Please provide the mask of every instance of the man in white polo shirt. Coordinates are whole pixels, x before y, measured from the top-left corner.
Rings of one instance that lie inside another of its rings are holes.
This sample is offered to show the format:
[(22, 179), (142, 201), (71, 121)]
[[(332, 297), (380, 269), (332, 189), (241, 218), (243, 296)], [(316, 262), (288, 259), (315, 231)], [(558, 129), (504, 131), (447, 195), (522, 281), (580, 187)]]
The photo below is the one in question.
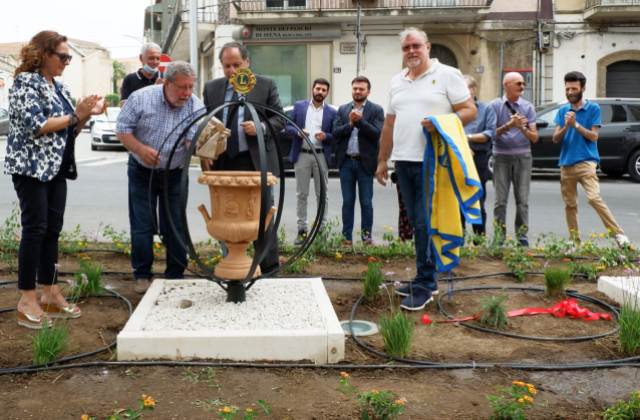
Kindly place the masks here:
[(425, 209), (425, 194), (422, 176), (422, 163), (426, 142), (422, 127), (434, 132), (433, 124), (424, 118), (431, 115), (449, 114), (455, 112), (465, 125), (476, 117), (476, 107), (460, 71), (429, 57), (430, 45), (426, 33), (416, 28), (407, 28), (400, 35), (403, 61), (407, 68), (391, 80), (390, 99), (381, 136), (376, 177), (381, 184), (385, 185), (388, 178), (388, 169), (387, 162), (390, 158), (394, 163), (402, 197), (405, 203), (410, 221), (414, 229), (416, 256), (416, 278), (408, 286), (397, 289), (396, 293), (404, 297), (400, 306), (407, 310), (421, 310), (433, 299), (431, 295), (437, 293), (437, 284), (435, 274), (435, 266), (428, 251), (430, 241), (427, 231)]

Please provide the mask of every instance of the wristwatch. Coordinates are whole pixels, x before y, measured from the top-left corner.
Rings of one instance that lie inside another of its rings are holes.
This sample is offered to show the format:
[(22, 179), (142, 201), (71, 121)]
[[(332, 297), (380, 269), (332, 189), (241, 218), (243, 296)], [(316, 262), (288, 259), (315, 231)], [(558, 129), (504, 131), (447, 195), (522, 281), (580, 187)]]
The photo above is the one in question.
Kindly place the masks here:
[(580, 124), (576, 121), (575, 125), (575, 129), (578, 130), (580, 128)]
[(79, 122), (79, 118), (75, 112), (70, 115), (70, 121), (69, 126), (73, 126), (77, 124)]

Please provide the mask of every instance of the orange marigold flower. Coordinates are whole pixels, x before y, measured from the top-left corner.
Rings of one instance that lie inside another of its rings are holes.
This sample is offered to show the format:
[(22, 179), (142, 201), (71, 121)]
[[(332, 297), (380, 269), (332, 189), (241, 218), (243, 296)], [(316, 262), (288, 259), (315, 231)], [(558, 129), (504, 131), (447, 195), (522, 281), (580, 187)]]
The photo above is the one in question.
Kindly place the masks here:
[(156, 403), (155, 399), (151, 396), (143, 395), (143, 406), (146, 408), (151, 408), (155, 407)]
[(518, 398), (517, 401), (518, 403), (523, 404), (524, 404), (525, 400), (522, 398)]
[(85, 414), (84, 414), (82, 415), (81, 416), (81, 420), (90, 420), (90, 419), (89, 415)]
[(521, 381), (512, 381), (513, 385), (515, 385), (525, 387), (527, 386), (527, 384)]
[(533, 395), (536, 395), (537, 393), (537, 391), (535, 387), (534, 386), (530, 386), (529, 388), (528, 386), (528, 392)]
[(350, 377), (349, 373), (343, 371), (341, 372), (340, 373), (341, 378), (346, 379)]
[(378, 260), (375, 256), (369, 256), (368, 258), (368, 262), (370, 263), (374, 263), (379, 261)]
[(532, 397), (528, 396), (523, 396), (522, 399), (527, 402), (531, 404), (533, 404), (534, 401)]
[(233, 411), (231, 407), (227, 406), (223, 407), (223, 408), (219, 410), (224, 413), (228, 413), (227, 414), (232, 412)]
[(405, 405), (407, 401), (405, 398), (399, 398), (394, 401), (394, 404), (399, 405)]

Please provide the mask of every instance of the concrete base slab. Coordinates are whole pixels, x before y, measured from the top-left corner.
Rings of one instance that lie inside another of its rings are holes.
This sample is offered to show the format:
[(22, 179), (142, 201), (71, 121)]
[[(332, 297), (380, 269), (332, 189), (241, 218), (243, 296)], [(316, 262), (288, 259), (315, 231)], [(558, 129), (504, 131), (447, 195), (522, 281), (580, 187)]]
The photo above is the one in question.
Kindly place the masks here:
[(241, 361), (311, 361), (317, 364), (336, 363), (344, 359), (344, 333), (320, 278), (292, 279), (260, 279), (247, 292), (247, 301), (240, 304), (226, 302), (226, 292), (216, 284), (205, 279), (191, 280), (168, 280), (158, 279), (154, 281), (117, 338), (118, 360), (168, 359), (173, 360), (206, 359)]
[(640, 276), (628, 277), (621, 277), (603, 276), (598, 279), (598, 290), (620, 304), (626, 303), (640, 307)]

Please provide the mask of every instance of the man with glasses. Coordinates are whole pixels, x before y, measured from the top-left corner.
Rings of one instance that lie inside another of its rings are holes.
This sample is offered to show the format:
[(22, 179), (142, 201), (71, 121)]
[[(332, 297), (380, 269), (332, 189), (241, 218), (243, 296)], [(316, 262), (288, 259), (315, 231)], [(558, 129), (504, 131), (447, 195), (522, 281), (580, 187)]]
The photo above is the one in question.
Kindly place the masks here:
[(496, 138), (493, 144), (494, 163), (493, 168), (493, 179), (495, 192), (494, 213), (494, 234), (499, 242), (503, 241), (506, 234), (506, 212), (510, 187), (513, 183), (514, 195), (516, 204), (515, 233), (521, 246), (529, 247), (528, 228), (529, 224), (528, 211), (528, 205), (532, 165), (531, 144), (538, 142), (538, 134), (536, 128), (536, 113), (533, 104), (522, 98), (525, 88), (524, 77), (518, 72), (509, 72), (503, 77), (504, 97), (495, 99), (490, 104), (496, 114), (497, 120)]
[[(118, 117), (116, 130), (118, 138), (131, 153), (128, 164), (129, 215), (132, 247), (131, 260), (136, 282), (135, 291), (141, 294), (146, 291), (152, 278), (153, 250), (153, 237), (158, 227), (166, 248), (166, 263), (165, 278), (172, 279), (182, 278), (187, 264), (187, 253), (184, 244), (186, 238), (181, 216), (187, 201), (182, 200), (188, 188), (187, 179), (182, 177), (183, 166), (189, 164), (188, 145), (196, 127), (192, 127), (187, 139), (179, 137), (186, 127), (204, 113), (204, 104), (192, 93), (196, 76), (193, 66), (183, 61), (175, 61), (168, 65), (163, 83), (134, 92), (125, 103)], [(167, 183), (168, 207), (164, 204), (165, 182)], [(177, 236), (169, 223), (169, 216), (175, 227)], [(173, 149), (172, 162), (167, 161)]]
[(437, 293), (437, 286), (434, 263), (428, 251), (430, 240), (427, 230), (425, 207), (425, 190), (422, 171), (422, 164), (426, 141), (423, 128), (431, 132), (436, 129), (426, 116), (456, 113), (464, 125), (476, 118), (476, 108), (460, 71), (429, 57), (430, 45), (425, 32), (415, 28), (409, 28), (400, 33), (400, 39), (404, 65), (408, 66), (391, 80), (390, 100), (381, 135), (376, 178), (384, 186), (388, 178), (388, 159), (393, 160), (401, 192), (411, 224), (414, 228), (416, 255), (416, 278), (408, 286), (397, 289), (396, 293), (404, 297), (400, 306), (407, 310), (421, 310), (433, 299), (432, 295)]

